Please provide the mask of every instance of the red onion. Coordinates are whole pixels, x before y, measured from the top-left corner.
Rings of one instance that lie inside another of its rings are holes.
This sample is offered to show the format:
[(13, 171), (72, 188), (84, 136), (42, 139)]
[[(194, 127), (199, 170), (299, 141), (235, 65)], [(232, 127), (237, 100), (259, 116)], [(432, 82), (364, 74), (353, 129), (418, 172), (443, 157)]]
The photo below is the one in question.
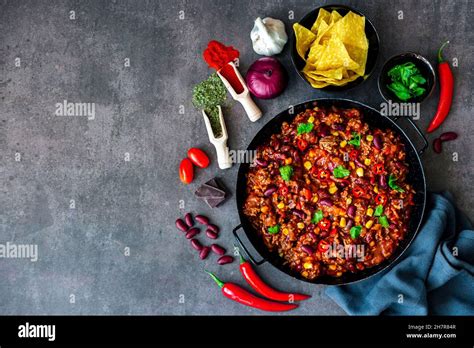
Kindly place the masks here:
[(270, 57), (263, 57), (254, 62), (249, 69), (246, 76), (246, 81), (249, 91), (256, 97), (262, 99), (268, 99), (275, 98), (283, 92), (287, 85), (287, 73), (284, 67), (276, 58)]

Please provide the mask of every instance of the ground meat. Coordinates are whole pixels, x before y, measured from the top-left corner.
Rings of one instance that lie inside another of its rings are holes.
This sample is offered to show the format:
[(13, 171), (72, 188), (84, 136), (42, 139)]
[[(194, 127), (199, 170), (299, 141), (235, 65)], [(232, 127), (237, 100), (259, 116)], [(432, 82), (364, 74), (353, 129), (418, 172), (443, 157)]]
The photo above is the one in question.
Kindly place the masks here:
[[(315, 108), (297, 114), (292, 123), (283, 122), (280, 133), (272, 135), (266, 143), (257, 149), (257, 158), (261, 164), (250, 168), (247, 174), (247, 194), (243, 210), (270, 250), (278, 254), (290, 268), (310, 279), (325, 275), (338, 277), (347, 272), (355, 273), (378, 264), (391, 256), (407, 233), (407, 226), (415, 192), (407, 181), (409, 168), (405, 160), (406, 154), (402, 141), (392, 130), (372, 129), (364, 122), (362, 113), (358, 109)], [(380, 139), (382, 146), (375, 147), (374, 137)], [(283, 167), (287, 167), (286, 176), (281, 172)], [(287, 176), (291, 166), (291, 176)]]

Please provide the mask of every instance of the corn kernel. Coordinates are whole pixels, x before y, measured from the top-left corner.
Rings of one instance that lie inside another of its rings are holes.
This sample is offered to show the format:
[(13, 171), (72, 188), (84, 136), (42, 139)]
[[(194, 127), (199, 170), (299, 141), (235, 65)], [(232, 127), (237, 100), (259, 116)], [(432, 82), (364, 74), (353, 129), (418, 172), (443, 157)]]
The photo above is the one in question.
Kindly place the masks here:
[(332, 264), (327, 267), (331, 270), (336, 270), (337, 266), (334, 264)]
[(340, 224), (339, 222), (340, 227), (345, 227), (346, 225), (346, 220), (343, 216), (340, 220)]
[(303, 267), (306, 269), (312, 269), (313, 267), (312, 263), (308, 262), (307, 262), (303, 264)]
[(368, 158), (367, 157), (364, 161), (364, 164), (368, 166), (371, 164), (371, 160)]
[(375, 241), (372, 241), (368, 244), (372, 247), (375, 245)]
[(284, 228), (282, 231), (282, 232), (284, 235), (288, 235), (289, 233), (289, 232), (288, 228)]
[(358, 222), (356, 223), (360, 222), (360, 216), (356, 216), (354, 220), (356, 221), (354, 222)]
[(342, 276), (342, 272), (337, 272), (336, 275), (338, 277)]
[(290, 157), (286, 159), (285, 160), (285, 164), (287, 164), (287, 165), (292, 163), (292, 158)]
[(305, 224), (301, 222), (299, 222), (298, 224), (297, 222), (297, 226), (299, 229), (303, 229), (305, 226)]
[(315, 195), (312, 200), (313, 203), (316, 203), (318, 200), (318, 196)]
[(373, 190), (375, 193), (379, 193), (378, 187), (376, 186), (375, 185)]
[(362, 177), (364, 175), (364, 171), (362, 167), (361, 169), (360, 167), (356, 169), (356, 174), (360, 177)]
[(349, 165), (352, 169), (355, 169), (355, 165), (353, 161), (351, 161), (350, 160)]
[(267, 213), (269, 209), (268, 206), (262, 206), (261, 211), (263, 213)]
[(312, 165), (310, 161), (305, 161), (304, 163), (304, 167), (308, 170), (312, 168)]
[(308, 119), (308, 123), (313, 123), (315, 119), (313, 116), (310, 116)]
[(345, 140), (344, 140), (340, 142), (340, 147), (343, 148), (347, 145), (347, 141)]
[(329, 193), (332, 194), (333, 194), (338, 191), (338, 189), (336, 185), (331, 185), (329, 189)]
[(369, 220), (365, 225), (366, 228), (370, 229), (372, 226), (374, 222), (373, 220)]
[(350, 197), (346, 199), (346, 204), (349, 205), (352, 203), (352, 198)]
[(339, 132), (335, 131), (334, 131), (330, 133), (334, 136), (338, 136), (339, 134)]
[(373, 216), (374, 210), (372, 208), (368, 208), (366, 214), (369, 216)]
[(311, 149), (312, 150), (309, 150), (308, 154), (310, 158), (314, 158), (316, 155), (316, 154), (315, 150)]
[(308, 272), (304, 271), (302, 272), (302, 276), (307, 277), (309, 276)]
[(276, 206), (280, 209), (283, 209), (285, 206), (286, 205), (282, 202), (281, 202)]
[(371, 142), (372, 140), (373, 142), (373, 136), (371, 135), (367, 135), (366, 137), (367, 141)]

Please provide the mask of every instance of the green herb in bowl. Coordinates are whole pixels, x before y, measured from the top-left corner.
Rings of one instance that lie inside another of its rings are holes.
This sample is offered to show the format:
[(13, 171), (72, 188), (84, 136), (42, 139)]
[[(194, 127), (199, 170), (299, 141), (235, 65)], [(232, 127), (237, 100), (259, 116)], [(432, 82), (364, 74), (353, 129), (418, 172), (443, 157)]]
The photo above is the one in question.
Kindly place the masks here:
[(391, 83), (387, 84), (387, 88), (393, 92), (401, 101), (407, 101), (413, 98), (421, 96), (426, 92), (426, 88), (422, 86), (426, 84), (426, 79), (421, 74), (419, 70), (413, 62), (405, 62), (407, 63), (395, 65), (386, 73), (391, 80)]

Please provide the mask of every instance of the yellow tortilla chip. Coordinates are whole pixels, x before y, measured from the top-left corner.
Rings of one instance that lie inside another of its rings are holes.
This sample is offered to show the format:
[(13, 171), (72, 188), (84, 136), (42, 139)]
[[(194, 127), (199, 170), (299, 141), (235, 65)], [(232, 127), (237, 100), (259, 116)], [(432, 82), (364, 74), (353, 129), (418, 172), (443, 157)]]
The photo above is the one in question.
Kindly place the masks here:
[(337, 11), (328, 12), (327, 10), (321, 9), (318, 14), (317, 18), (310, 30), (298, 24), (294, 24), (297, 52), (306, 62), (302, 72), (309, 82), (315, 88), (321, 88), (331, 85), (341, 86), (364, 76), (368, 52), (368, 42), (365, 32), (365, 18), (349, 11), (345, 16), (341, 16)]
[(293, 24), (293, 28), (295, 32), (296, 41), (296, 45), (297, 51), (300, 56), (302, 59), (306, 59), (305, 57), (306, 53), (314, 40), (316, 39), (316, 35), (314, 34), (309, 30), (298, 23)]

